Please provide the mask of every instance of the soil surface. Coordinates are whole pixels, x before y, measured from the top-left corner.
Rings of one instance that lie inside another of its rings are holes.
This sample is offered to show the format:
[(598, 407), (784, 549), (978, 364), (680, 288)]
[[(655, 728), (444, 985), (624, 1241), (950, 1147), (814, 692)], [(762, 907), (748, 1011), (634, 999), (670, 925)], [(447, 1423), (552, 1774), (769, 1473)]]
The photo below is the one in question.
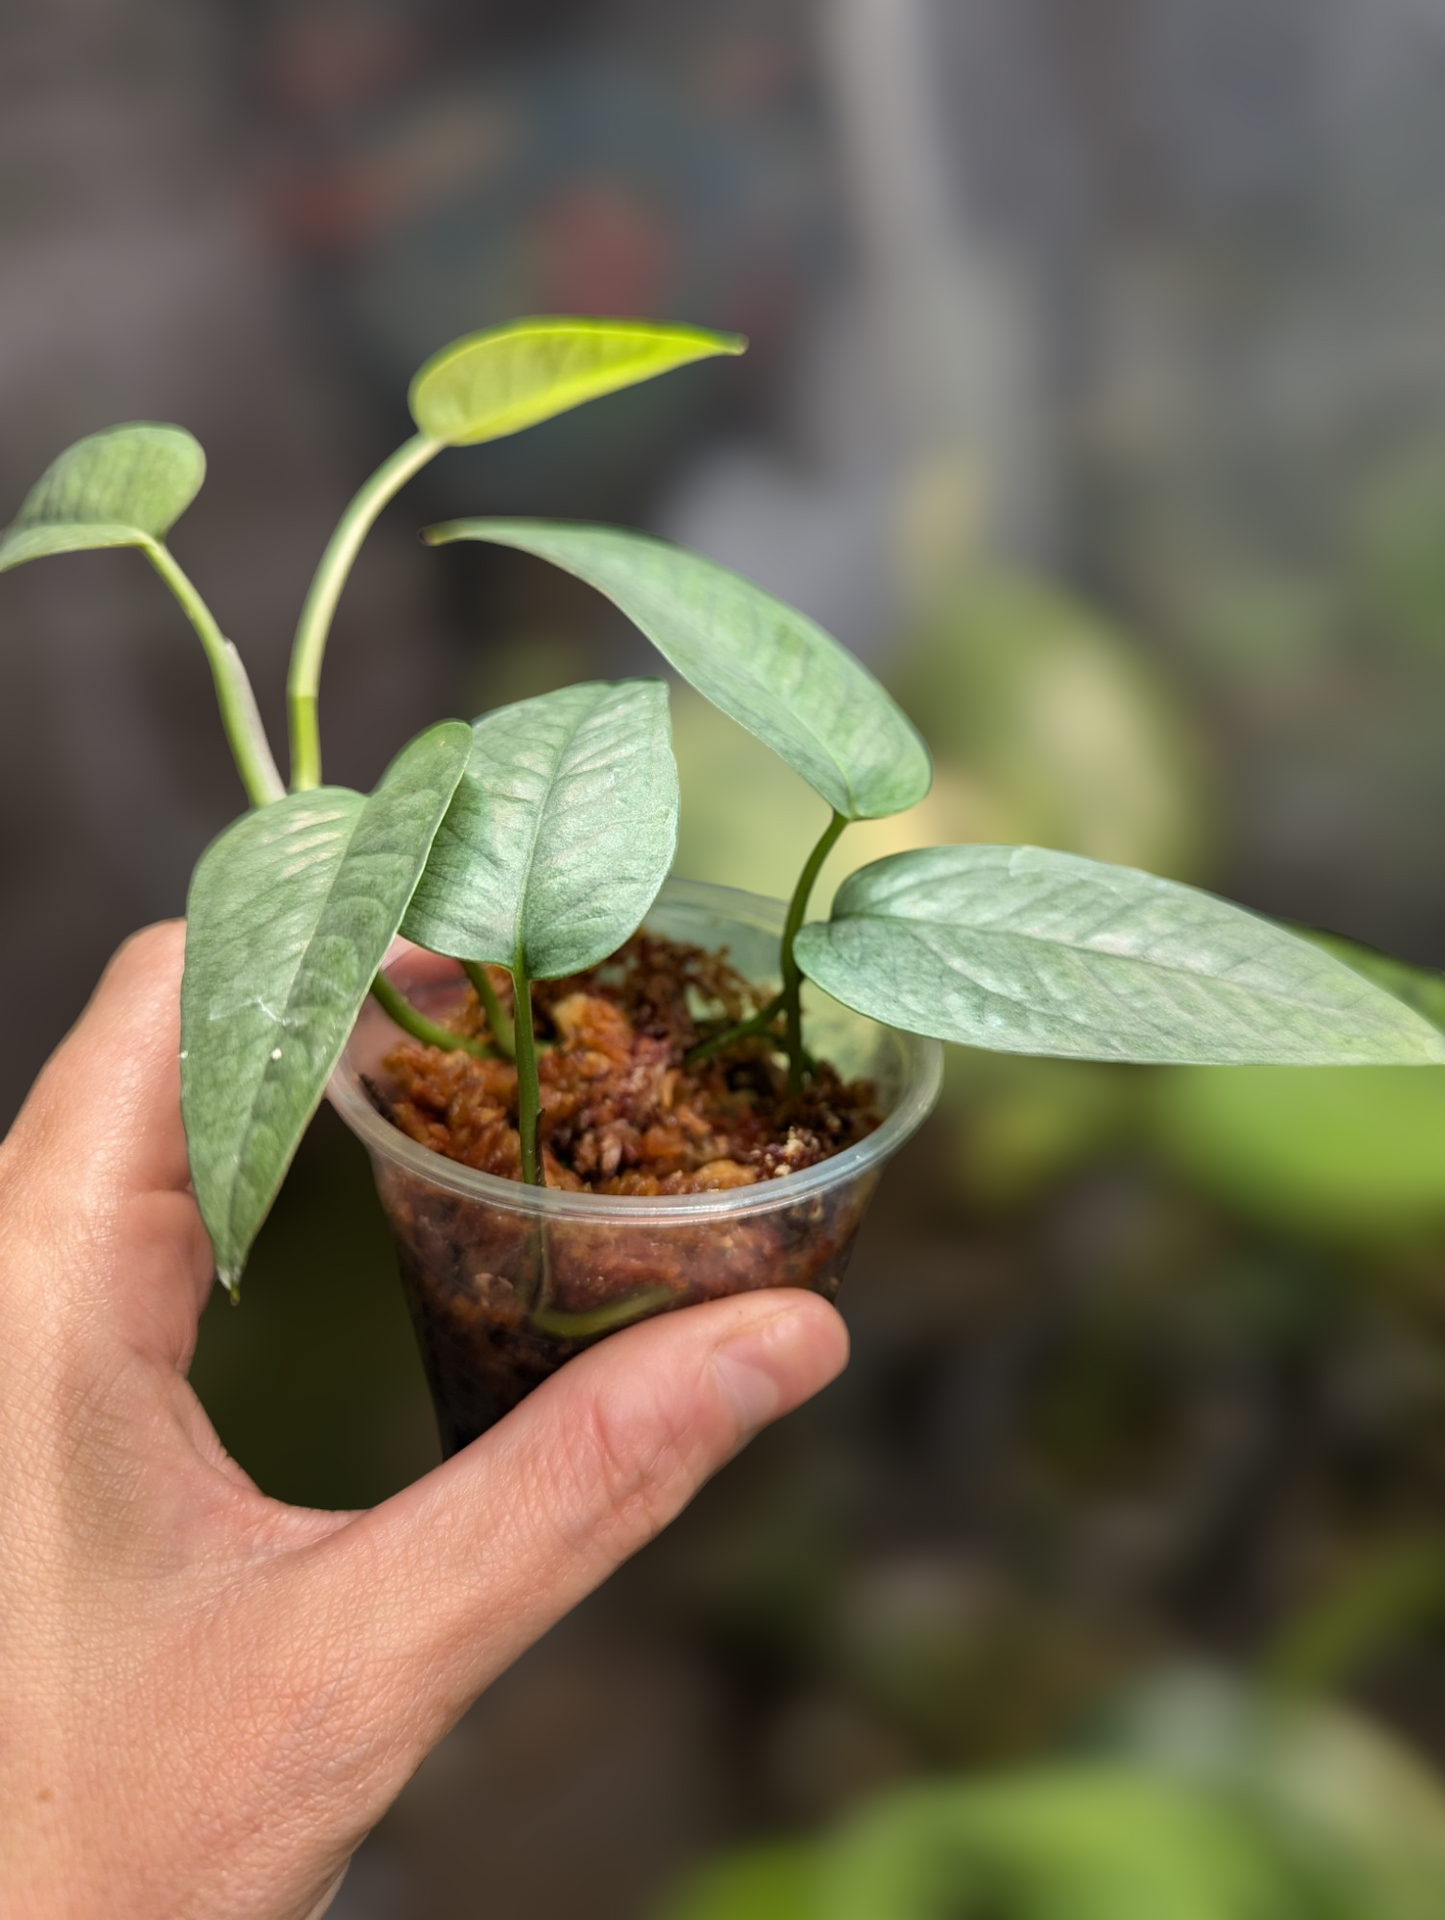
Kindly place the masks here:
[[(757, 1011), (767, 1000), (719, 954), (640, 932), (609, 960), (581, 974), (533, 986), (542, 1106), (540, 1132), (547, 1185), (557, 1188), (639, 1196), (728, 1189), (787, 1175), (830, 1157), (873, 1131), (882, 1119), (875, 1087), (867, 1081), (844, 1082), (829, 1064), (817, 1061), (800, 1094), (790, 1095), (775, 1041), (764, 1033), (740, 1040), (689, 1067), (688, 1052)], [(516, 1070), (510, 1062), (406, 1040), (386, 1057), (387, 1086), (370, 1089), (378, 1106), (402, 1132), (433, 1151), (498, 1177), (520, 1179)], [(458, 1032), (486, 1040), (489, 1031), (477, 998), (469, 986), (446, 1022)], [(487, 971), (504, 1009), (512, 1013), (511, 976), (498, 967)]]

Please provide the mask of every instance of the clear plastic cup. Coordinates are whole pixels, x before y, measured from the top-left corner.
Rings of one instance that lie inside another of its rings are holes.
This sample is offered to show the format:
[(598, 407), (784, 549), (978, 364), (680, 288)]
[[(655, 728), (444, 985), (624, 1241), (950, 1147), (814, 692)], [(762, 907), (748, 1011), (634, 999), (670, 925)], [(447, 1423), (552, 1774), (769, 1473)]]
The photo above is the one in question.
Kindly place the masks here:
[[(604, 1195), (529, 1186), (472, 1169), (422, 1147), (391, 1125), (368, 1098), (365, 1080), (385, 1083), (384, 1059), (402, 1036), (374, 1001), (367, 1002), (327, 1092), (336, 1110), (369, 1150), (435, 1403), (444, 1452), (450, 1455), (483, 1431), (580, 1349), (631, 1321), (712, 1298), (764, 1287), (803, 1287), (834, 1298), (883, 1164), (929, 1113), (941, 1086), (942, 1050), (939, 1043), (881, 1026), (805, 985), (805, 1033), (811, 1053), (830, 1061), (843, 1077), (873, 1080), (886, 1118), (871, 1135), (817, 1165), (745, 1188), (652, 1197)], [(727, 955), (754, 984), (776, 989), (784, 904), (712, 884), (669, 879), (644, 924), (650, 931)], [(416, 1004), (438, 1018), (466, 992), (456, 964), (412, 947), (388, 965), (388, 973)]]

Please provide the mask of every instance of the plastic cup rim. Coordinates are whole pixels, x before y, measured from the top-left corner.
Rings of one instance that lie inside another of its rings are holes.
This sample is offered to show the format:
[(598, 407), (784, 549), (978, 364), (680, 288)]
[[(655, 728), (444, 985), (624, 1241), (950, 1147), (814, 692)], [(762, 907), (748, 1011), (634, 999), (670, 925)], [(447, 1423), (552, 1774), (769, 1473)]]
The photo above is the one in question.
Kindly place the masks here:
[[(471, 1168), (418, 1144), (389, 1123), (366, 1098), (358, 1072), (343, 1055), (327, 1087), (327, 1098), (345, 1123), (374, 1156), (459, 1196), (512, 1212), (615, 1223), (751, 1216), (794, 1206), (868, 1172), (891, 1156), (926, 1118), (939, 1096), (944, 1052), (940, 1041), (870, 1021), (893, 1035), (904, 1051), (905, 1077), (900, 1097), (876, 1131), (818, 1165), (750, 1186), (708, 1192), (649, 1196), (613, 1195), (530, 1186)], [(786, 907), (781, 901), (712, 883), (669, 878), (659, 899), (704, 906), (725, 917), (731, 905), (735, 919), (781, 933)]]

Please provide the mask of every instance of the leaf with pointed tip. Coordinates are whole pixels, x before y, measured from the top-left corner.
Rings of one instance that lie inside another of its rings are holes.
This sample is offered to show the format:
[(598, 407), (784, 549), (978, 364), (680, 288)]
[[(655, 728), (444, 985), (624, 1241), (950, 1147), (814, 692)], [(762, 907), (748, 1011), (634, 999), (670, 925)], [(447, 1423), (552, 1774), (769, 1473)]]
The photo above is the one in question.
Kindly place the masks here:
[(1438, 1030), (1445, 1034), (1445, 975), (1434, 969), (1418, 966), (1337, 934), (1299, 924), (1285, 922), (1288, 930), (1322, 949), (1411, 1008)]
[(184, 428), (141, 421), (113, 427), (80, 440), (58, 456), (29, 493), (13, 523), (0, 536), (0, 571), (47, 554), (124, 545), (150, 545), (162, 538), (199, 492), (205, 473), (205, 456), (199, 444)]
[(1106, 1060), (1290, 1064), (1445, 1063), (1445, 1039), (1417, 1014), (1321, 949), (1218, 897), (1132, 870), (1052, 851), (1010, 846), (954, 846), (890, 855), (849, 876), (834, 899), (831, 921), (802, 928), (794, 951), (804, 973), (845, 1005), (890, 1025), (992, 1050)]
[(577, 576), (608, 597), (642, 630), (675, 669), (715, 705), (765, 742), (847, 819), (877, 818), (903, 811), (926, 795), (933, 775), (928, 751), (913, 724), (863, 665), (810, 619), (719, 564), (655, 538), (607, 527), (521, 520), (462, 520), (427, 529), (423, 537), (432, 545), (465, 539), (491, 542), (534, 554)]
[(369, 798), (343, 788), (323, 788), (297, 793), (243, 816), (211, 844), (198, 863), (190, 888), (182, 1009), (182, 1102), (193, 1183), (223, 1282), (232, 1289), (401, 919), (471, 751), (471, 729), (456, 720), (429, 729), (403, 749)]
[(532, 978), (555, 978), (590, 966), (613, 952), (639, 926), (669, 870), (676, 841), (678, 793), (665, 682), (642, 679), (612, 683), (584, 683), (498, 709), (475, 722), (471, 758), (402, 925), (407, 938), (458, 958), (512, 966), (520, 950)]
[(446, 445), (469, 445), (504, 437), (587, 402), (706, 357), (741, 354), (747, 344), (741, 336), (688, 327), (620, 320), (546, 317), (521, 320), (462, 338), (439, 350), (421, 367), (410, 387), (409, 402), (414, 421), (423, 432)]

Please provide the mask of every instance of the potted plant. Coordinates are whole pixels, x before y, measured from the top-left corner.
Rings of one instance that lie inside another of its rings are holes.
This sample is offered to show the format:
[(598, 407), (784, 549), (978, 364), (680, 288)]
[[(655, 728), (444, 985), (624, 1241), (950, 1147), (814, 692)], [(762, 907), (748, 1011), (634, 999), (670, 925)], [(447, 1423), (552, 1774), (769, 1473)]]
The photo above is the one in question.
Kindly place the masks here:
[[(771, 747), (821, 795), (832, 815), (785, 905), (669, 879), (679, 802), (663, 680), (589, 683), (430, 728), (402, 748), (371, 795), (321, 784), (317, 691), (330, 621), (356, 553), (382, 505), (443, 448), (494, 439), (690, 361), (742, 351), (738, 337), (633, 321), (525, 319), (451, 344), (422, 366), (409, 391), (417, 432), (360, 488), (324, 552), (299, 619), (288, 682), (290, 783), (280, 777), (240, 658), (164, 542), (204, 478), (202, 449), (182, 428), (140, 422), (89, 435), (56, 458), (0, 539), (0, 570), (46, 554), (103, 546), (137, 546), (177, 596), (208, 655), (227, 737), (251, 807), (203, 853), (190, 884), (182, 1022), (182, 1101), (195, 1194), (230, 1291), (325, 1089), (373, 1154), (450, 1449), (463, 1443), (580, 1346), (640, 1316), (741, 1287), (794, 1283), (834, 1291), (881, 1162), (917, 1126), (938, 1089), (940, 1041), (1079, 1058), (1171, 1062), (1441, 1063), (1445, 1044), (1414, 971), (1342, 943), (1317, 941), (1196, 890), (1074, 856), (1025, 847), (945, 846), (888, 856), (846, 878), (825, 921), (807, 918), (818, 868), (851, 822), (905, 811), (928, 791), (931, 761), (915, 726), (867, 671), (814, 623), (721, 566), (633, 530), (535, 521), (461, 520), (425, 530), (428, 544), (482, 540), (540, 556), (605, 594), (645, 633), (675, 672)], [(397, 934), (412, 943), (386, 967)]]

